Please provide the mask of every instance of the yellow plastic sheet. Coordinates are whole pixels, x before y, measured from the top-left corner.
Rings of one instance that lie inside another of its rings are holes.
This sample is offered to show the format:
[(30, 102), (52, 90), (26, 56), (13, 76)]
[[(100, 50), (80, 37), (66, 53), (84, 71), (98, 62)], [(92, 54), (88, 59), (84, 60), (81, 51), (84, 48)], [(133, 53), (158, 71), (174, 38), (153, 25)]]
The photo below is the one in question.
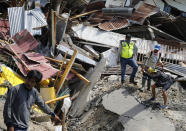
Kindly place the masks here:
[[(14, 86), (24, 83), (24, 79), (22, 79), (17, 73), (13, 73), (15, 72), (13, 71), (8, 67), (7, 67), (4, 65), (0, 65), (0, 67), (2, 71), (2, 73), (0, 73), (0, 85), (5, 83), (7, 80), (10, 84), (11, 83), (12, 86)], [(8, 89), (4, 87), (0, 86), (0, 95), (4, 95), (7, 91)]]

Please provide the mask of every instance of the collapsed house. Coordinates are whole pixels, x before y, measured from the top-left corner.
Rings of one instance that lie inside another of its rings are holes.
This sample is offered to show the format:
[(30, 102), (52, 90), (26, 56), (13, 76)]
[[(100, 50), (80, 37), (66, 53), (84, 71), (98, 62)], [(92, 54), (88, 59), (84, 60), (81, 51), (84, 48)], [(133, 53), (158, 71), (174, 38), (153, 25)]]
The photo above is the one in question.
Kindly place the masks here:
[[(1, 71), (0, 90), (0, 95), (5, 95), (8, 88), (23, 83), (28, 71), (33, 69), (38, 70), (43, 74), (43, 79), (38, 90), (46, 103), (50, 103), (58, 101), (55, 105), (56, 112), (60, 111), (63, 105), (61, 101), (68, 104), (64, 114), (66, 117), (68, 110), (71, 117), (78, 117), (82, 115), (88, 104), (90, 104), (89, 97), (89, 93), (96, 83), (99, 78), (107, 75), (120, 74), (121, 72), (116, 61), (118, 54), (117, 48), (119, 47), (120, 40), (124, 40), (127, 33), (132, 34), (132, 40), (138, 48), (138, 54), (136, 58), (139, 65), (143, 64), (145, 55), (152, 50), (155, 44), (160, 44), (162, 56), (161, 59), (165, 64), (163, 69), (175, 75), (184, 77), (186, 74), (186, 46), (185, 25), (186, 15), (185, 0), (180, 0), (179, 2), (172, 0), (146, 0), (142, 1), (138, 0), (91, 0), (65, 0), (51, 1), (47, 0), (11, 1), (5, 0), (0, 3), (0, 67)], [(130, 74), (130, 68), (128, 74)]]

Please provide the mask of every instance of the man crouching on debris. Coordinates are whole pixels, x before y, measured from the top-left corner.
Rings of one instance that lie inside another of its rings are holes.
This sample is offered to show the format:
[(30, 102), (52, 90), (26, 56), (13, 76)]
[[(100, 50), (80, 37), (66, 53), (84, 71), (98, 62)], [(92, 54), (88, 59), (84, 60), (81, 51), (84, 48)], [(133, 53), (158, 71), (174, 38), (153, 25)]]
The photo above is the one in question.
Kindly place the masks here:
[(119, 63), (119, 59), (120, 60), (121, 68), (121, 84), (125, 83), (125, 76), (126, 66), (127, 64), (131, 66), (133, 69), (133, 71), (130, 77), (130, 83), (134, 83), (132, 84), (137, 85), (137, 82), (135, 81), (134, 80), (136, 73), (138, 69), (138, 66), (135, 59), (132, 57), (137, 54), (137, 49), (136, 45), (132, 42), (131, 41), (131, 35), (129, 34), (126, 35), (126, 40), (124, 41), (123, 39), (120, 43), (120, 45), (119, 50), (117, 63)]
[(38, 71), (36, 70), (32, 70), (30, 71), (29, 71), (26, 78), (26, 82), (17, 86), (11, 88), (8, 92), (6, 101), (4, 107), (3, 115), (5, 124), (6, 124), (7, 128), (8, 131), (27, 131), (29, 126), (30, 113), (30, 109), (31, 109), (33, 104), (35, 104), (39, 106), (42, 111), (50, 115), (55, 121), (60, 120), (56, 114), (47, 106), (40, 96), (38, 92), (34, 87), (35, 86), (40, 82), (42, 78), (42, 74)]
[(151, 86), (152, 90), (152, 98), (149, 100), (151, 101), (155, 100), (155, 88), (160, 87), (162, 87), (163, 98), (164, 100), (164, 105), (161, 106), (162, 110), (163, 109), (167, 107), (167, 96), (166, 91), (170, 88), (173, 83), (174, 85), (175, 79), (168, 75), (160, 71), (155, 71), (157, 70), (153, 69), (150, 67), (148, 70), (148, 72), (146, 72), (146, 76), (147, 75), (152, 78), (155, 82), (155, 84)]

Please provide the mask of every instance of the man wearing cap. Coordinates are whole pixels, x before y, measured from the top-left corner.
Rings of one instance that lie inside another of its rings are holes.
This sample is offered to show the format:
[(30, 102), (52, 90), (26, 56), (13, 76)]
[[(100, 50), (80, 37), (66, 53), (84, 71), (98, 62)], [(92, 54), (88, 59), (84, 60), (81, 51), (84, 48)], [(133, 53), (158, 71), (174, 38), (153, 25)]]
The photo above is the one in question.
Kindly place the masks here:
[(120, 41), (120, 45), (119, 50), (117, 63), (118, 61), (118, 64), (120, 60), (121, 68), (121, 84), (125, 83), (125, 76), (126, 66), (127, 64), (133, 68), (132, 75), (131, 73), (130, 79), (130, 83), (134, 83), (132, 84), (137, 85), (137, 82), (134, 81), (135, 76), (138, 69), (138, 66), (135, 59), (133, 58), (137, 53), (137, 49), (136, 45), (132, 42), (131, 41), (131, 35), (129, 34), (126, 35), (126, 40), (124, 40)]
[(167, 96), (166, 92), (176, 80), (177, 79), (172, 78), (171, 76), (160, 71), (156, 71), (156, 70), (151, 68), (150, 66), (147, 73), (146, 70), (144, 73), (149, 77), (151, 77), (155, 82), (155, 84), (151, 86), (152, 88), (152, 98), (149, 100), (151, 101), (155, 100), (155, 94), (156, 96), (155, 88), (162, 87), (163, 98), (164, 100), (164, 105), (161, 106), (162, 110), (163, 109), (167, 107)]
[(142, 77), (142, 88), (146, 89), (145, 88), (145, 84), (147, 79), (147, 90), (150, 90), (151, 84), (151, 78), (147, 76), (144, 72), (144, 71), (148, 71), (149, 67), (152, 67), (150, 68), (155, 69), (156, 65), (161, 64), (162, 66), (161, 57), (161, 53), (159, 52), (160, 50), (160, 45), (155, 45), (154, 48), (154, 50), (149, 52), (146, 57), (146, 59), (143, 66), (142, 67), (143, 76)]

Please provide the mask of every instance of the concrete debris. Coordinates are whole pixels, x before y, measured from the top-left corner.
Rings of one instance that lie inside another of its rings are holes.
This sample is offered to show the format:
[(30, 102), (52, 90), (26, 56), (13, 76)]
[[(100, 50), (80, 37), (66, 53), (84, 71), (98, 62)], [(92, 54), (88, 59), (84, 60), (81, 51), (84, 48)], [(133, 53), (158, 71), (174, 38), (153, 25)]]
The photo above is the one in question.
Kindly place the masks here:
[(119, 90), (115, 90), (115, 91), (108, 94), (103, 97), (103, 101), (102, 103), (106, 110), (110, 110), (112, 112), (116, 113), (120, 116), (118, 121), (120, 121), (125, 129), (125, 130), (130, 131), (135, 131), (137, 130), (142, 131), (146, 130), (150, 131), (161, 130), (161, 129), (165, 130), (169, 130), (174, 131), (175, 129), (174, 125), (166, 118), (162, 117), (164, 116), (157, 113), (152, 113), (148, 110), (146, 110), (144, 106), (138, 103), (134, 98), (135, 97), (130, 96), (126, 89), (120, 89)]

